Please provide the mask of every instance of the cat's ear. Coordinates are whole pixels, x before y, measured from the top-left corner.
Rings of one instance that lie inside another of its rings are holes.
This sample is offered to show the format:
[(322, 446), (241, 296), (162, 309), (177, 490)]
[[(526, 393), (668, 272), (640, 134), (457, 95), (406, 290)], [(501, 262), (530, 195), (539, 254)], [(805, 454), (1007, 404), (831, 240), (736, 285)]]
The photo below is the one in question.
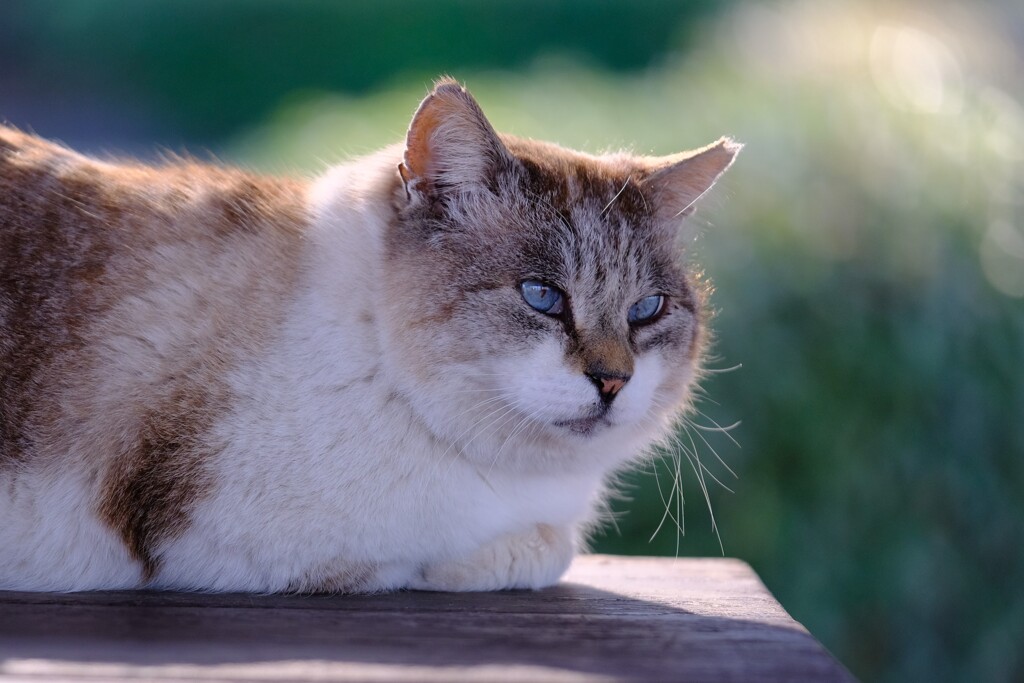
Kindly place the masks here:
[(510, 156), (495, 131), (472, 96), (454, 80), (446, 78), (437, 82), (432, 92), (423, 100), (413, 118), (407, 135), (405, 152), (399, 170), (407, 191), (435, 196), (449, 190), (469, 189), (475, 186), (484, 187)]
[(649, 189), (656, 203), (659, 215), (668, 220), (688, 215), (693, 212), (696, 203), (715, 183), (720, 176), (729, 168), (742, 146), (731, 139), (723, 137), (716, 142), (703, 148), (675, 155), (650, 160), (649, 174), (643, 181), (643, 186)]

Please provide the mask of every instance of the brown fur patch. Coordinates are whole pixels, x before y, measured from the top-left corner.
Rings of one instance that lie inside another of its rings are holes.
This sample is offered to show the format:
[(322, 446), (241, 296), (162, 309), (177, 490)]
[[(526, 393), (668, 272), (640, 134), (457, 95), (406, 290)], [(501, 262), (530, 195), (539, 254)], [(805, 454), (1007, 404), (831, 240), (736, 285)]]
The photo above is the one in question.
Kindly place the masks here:
[(634, 363), (633, 354), (627, 343), (613, 338), (604, 337), (591, 340), (583, 344), (581, 351), (583, 372), (587, 374), (596, 374), (620, 377), (630, 377), (633, 372)]
[(178, 160), (160, 167), (96, 162), (28, 135), (0, 126), (0, 467), (13, 463), (58, 471), (75, 466), (97, 473), (96, 512), (120, 535), (148, 579), (158, 571), (160, 543), (188, 527), (190, 512), (212, 485), (205, 467), (220, 449), (209, 430), (231, 404), (224, 377), (237, 363), (259, 352), (283, 313), (296, 274), (305, 216), (305, 184), (293, 180), (260, 178), (239, 171)]
[(162, 539), (174, 536), (184, 530), (188, 513), (198, 499), (211, 484), (203, 466), (206, 459), (212, 454), (201, 438), (212, 420), (214, 406), (209, 396), (203, 393), (188, 395), (179, 389), (166, 404), (148, 412), (142, 421), (138, 437), (119, 458), (119, 466), (111, 469), (105, 484), (106, 491), (99, 508), (100, 516), (120, 532), (132, 556), (142, 564), (144, 579), (148, 581), (155, 575), (158, 564), (153, 551)]
[(45, 370), (57, 359), (79, 350), (84, 344), (83, 333), (89, 320), (102, 313), (108, 301), (95, 286), (103, 277), (113, 249), (104, 230), (90, 228), (109, 221), (106, 197), (99, 186), (86, 184), (79, 176), (61, 180), (51, 169), (62, 161), (55, 147), (53, 153), (41, 143), (16, 132), (0, 129), (0, 464), (24, 458), (33, 450), (34, 434), (51, 413), (44, 398), (48, 382)]

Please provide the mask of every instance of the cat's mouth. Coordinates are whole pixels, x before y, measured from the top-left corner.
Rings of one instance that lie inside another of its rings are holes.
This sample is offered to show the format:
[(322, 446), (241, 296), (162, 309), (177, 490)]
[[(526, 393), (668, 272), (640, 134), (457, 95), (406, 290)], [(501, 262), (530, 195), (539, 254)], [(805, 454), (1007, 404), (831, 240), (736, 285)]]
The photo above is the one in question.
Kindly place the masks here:
[(611, 422), (607, 418), (608, 409), (604, 408), (589, 416), (552, 422), (555, 426), (565, 428), (575, 434), (587, 437), (603, 427), (607, 427), (611, 426)]

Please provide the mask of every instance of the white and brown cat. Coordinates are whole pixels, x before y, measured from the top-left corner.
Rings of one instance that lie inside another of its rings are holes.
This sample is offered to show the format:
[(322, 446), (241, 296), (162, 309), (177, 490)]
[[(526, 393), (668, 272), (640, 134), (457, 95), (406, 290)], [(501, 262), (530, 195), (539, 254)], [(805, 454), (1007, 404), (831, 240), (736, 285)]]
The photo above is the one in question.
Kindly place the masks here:
[(728, 140), (673, 157), (593, 156), (496, 133), (470, 95), (454, 81), (443, 79), (418, 107), (404, 144), (332, 169), (309, 183), (182, 161), (156, 167), (94, 160), (9, 128), (0, 127), (0, 589), (61, 591), (144, 587), (223, 591), (376, 591), (394, 589), (483, 590), (550, 585), (563, 574), (603, 498), (607, 478), (668, 432), (698, 370), (704, 334), (701, 286), (686, 264), (679, 222), (733, 160), (740, 146)]

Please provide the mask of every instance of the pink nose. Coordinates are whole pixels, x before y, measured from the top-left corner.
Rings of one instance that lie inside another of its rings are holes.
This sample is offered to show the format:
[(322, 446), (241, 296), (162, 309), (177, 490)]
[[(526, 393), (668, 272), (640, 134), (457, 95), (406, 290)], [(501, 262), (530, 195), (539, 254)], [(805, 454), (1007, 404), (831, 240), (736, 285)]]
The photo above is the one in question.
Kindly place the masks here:
[(625, 384), (626, 380), (622, 378), (602, 378), (600, 387), (599, 389), (601, 394), (608, 394), (613, 396), (619, 392)]
[(599, 372), (587, 373), (588, 378), (594, 383), (598, 390), (601, 398), (606, 404), (610, 403), (631, 377), (628, 375), (612, 375)]

